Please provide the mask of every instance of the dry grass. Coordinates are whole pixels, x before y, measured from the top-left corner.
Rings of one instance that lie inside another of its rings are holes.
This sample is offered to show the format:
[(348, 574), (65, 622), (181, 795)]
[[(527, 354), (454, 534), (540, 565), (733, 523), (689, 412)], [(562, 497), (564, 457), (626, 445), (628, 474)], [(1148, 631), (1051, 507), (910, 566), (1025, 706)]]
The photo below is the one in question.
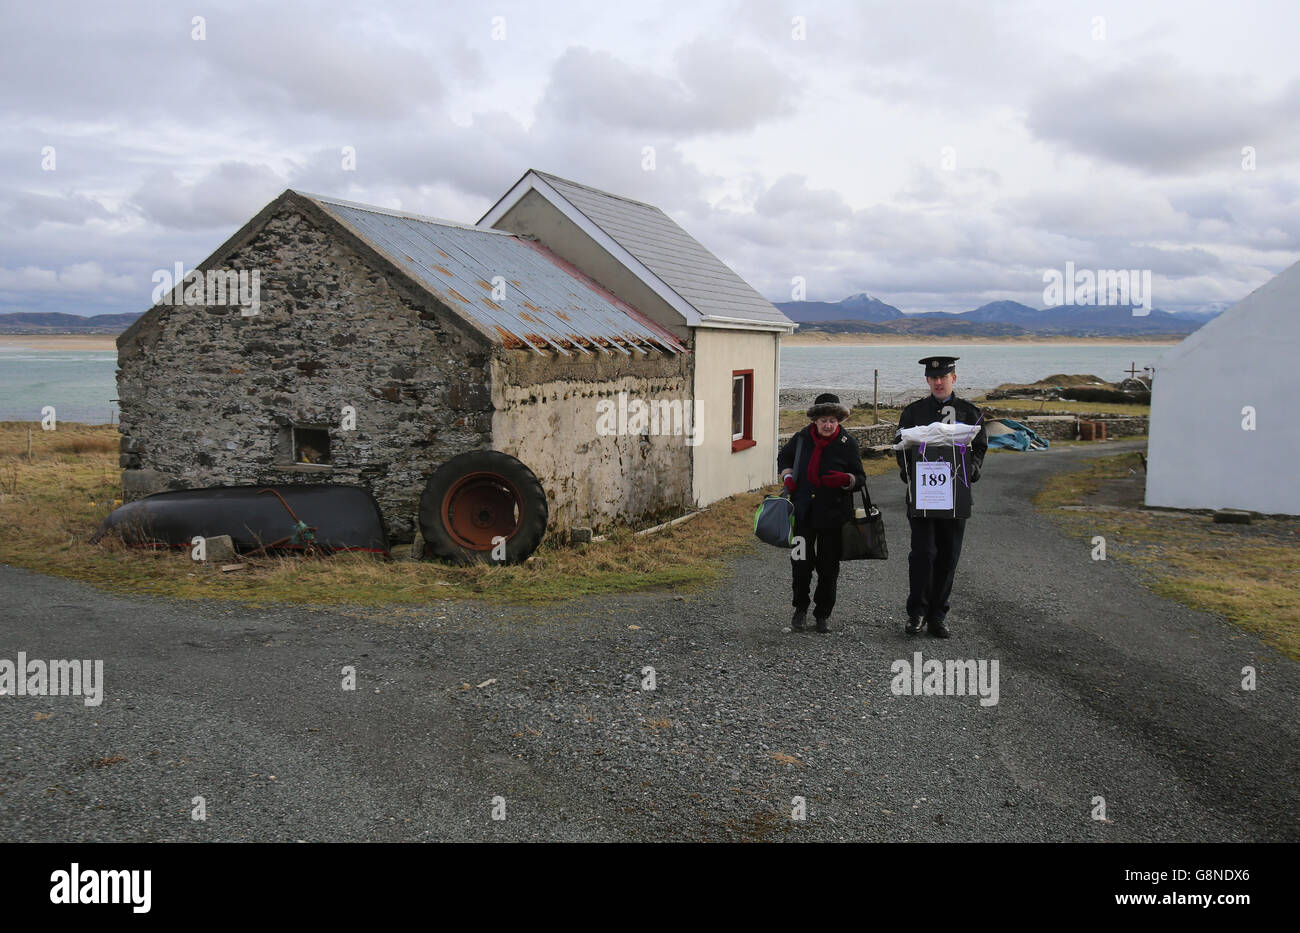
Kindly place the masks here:
[(1108, 481), (1126, 478), (1137, 459), (1131, 453), (1096, 459), (1083, 469), (1051, 478), (1035, 498), (1035, 504), (1045, 510), (1068, 531), (1090, 540), (1095, 534), (1106, 537), (1108, 558), (1125, 560), (1143, 567), (1152, 591), (1187, 606), (1220, 614), (1293, 659), (1300, 660), (1300, 602), (1294, 596), (1300, 584), (1300, 549), (1296, 545), (1300, 529), (1294, 519), (1258, 519), (1250, 525), (1215, 525), (1209, 515), (1136, 509), (1061, 512), (1060, 506), (1081, 504)]
[(247, 568), (230, 574), (190, 559), (187, 551), (132, 550), (107, 541), (100, 547), (86, 543), (120, 494), (116, 428), (62, 423), (56, 432), (33, 431), (33, 458), (25, 457), (28, 423), (0, 423), (0, 562), (87, 582), (108, 589), (185, 598), (238, 600), (252, 604), (291, 603), (373, 605), (417, 605), (446, 598), (479, 598), (505, 602), (541, 602), (591, 594), (661, 587), (678, 589), (710, 582), (725, 572), (729, 555), (753, 547), (752, 518), (763, 492), (743, 494), (716, 503), (692, 520), (651, 535), (637, 536), (628, 528), (615, 529), (604, 542), (568, 547), (547, 540), (524, 565), (456, 567), (433, 562), (386, 561), (360, 553), (317, 558), (274, 556), (241, 560)]
[[(779, 433), (785, 434), (795, 432), (810, 423), (805, 409), (785, 409), (779, 411)], [(851, 409), (850, 417), (842, 423), (849, 427), (865, 427), (875, 424), (871, 407)], [(880, 422), (897, 423), (901, 409), (882, 407), (878, 410)]]

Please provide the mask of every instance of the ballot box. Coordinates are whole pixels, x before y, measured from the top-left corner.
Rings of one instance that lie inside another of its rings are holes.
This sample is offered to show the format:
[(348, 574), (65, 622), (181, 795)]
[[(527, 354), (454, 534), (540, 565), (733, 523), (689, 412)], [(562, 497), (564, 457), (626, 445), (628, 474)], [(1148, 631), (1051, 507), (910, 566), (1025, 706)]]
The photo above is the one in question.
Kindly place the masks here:
[(968, 518), (971, 513), (971, 492), (970, 488), (971, 452), (969, 447), (926, 445), (908, 450), (908, 516), (927, 518)]

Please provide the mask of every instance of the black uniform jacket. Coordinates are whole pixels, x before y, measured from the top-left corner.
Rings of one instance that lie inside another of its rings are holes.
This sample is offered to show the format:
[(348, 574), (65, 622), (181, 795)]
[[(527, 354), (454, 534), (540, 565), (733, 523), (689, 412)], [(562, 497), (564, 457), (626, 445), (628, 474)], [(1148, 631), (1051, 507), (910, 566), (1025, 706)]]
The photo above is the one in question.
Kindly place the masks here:
[[(791, 437), (779, 452), (777, 460), (778, 472), (792, 467), (797, 484), (792, 497), (797, 525), (806, 525), (816, 529), (827, 529), (837, 527), (852, 519), (854, 499), (864, 487), (866, 482), (859, 446), (856, 440), (841, 427), (839, 435), (825, 448), (819, 461), (820, 475), (835, 471), (849, 474), (855, 478), (850, 489), (811, 485), (807, 475), (808, 465), (814, 450), (812, 434), (816, 426), (809, 424)], [(803, 441), (799, 464), (794, 463), (795, 451), (801, 435)]]
[[(968, 401), (954, 395), (946, 402), (940, 402), (930, 395), (911, 403), (902, 410), (895, 438), (896, 445), (902, 438), (901, 430), (905, 428), (927, 425), (937, 421), (966, 424), (980, 424), (980, 431), (973, 439), (966, 454), (966, 462), (971, 484), (979, 480), (983, 462), (987, 449), (987, 438), (980, 408)], [(916, 448), (905, 451), (895, 451), (902, 481), (908, 483)], [(945, 409), (951, 407), (954, 416), (947, 420)], [(909, 490), (909, 516), (911, 511)]]

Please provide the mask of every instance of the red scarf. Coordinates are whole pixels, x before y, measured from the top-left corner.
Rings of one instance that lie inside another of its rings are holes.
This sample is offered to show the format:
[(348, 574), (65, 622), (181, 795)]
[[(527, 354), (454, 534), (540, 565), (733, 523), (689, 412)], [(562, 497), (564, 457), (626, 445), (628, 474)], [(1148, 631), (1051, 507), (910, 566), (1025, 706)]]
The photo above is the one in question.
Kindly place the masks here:
[(837, 424), (835, 433), (828, 437), (822, 437), (815, 425), (810, 429), (814, 447), (808, 466), (808, 478), (812, 485), (819, 487), (823, 486), (820, 475), (820, 462), (823, 451), (840, 435), (841, 427)]

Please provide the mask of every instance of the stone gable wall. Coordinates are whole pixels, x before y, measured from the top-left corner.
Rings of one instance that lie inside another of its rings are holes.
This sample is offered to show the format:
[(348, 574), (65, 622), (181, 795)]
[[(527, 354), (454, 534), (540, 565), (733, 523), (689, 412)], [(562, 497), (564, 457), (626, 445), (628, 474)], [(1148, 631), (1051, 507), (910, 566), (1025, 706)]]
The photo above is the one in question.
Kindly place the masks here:
[[(118, 379), (125, 491), (130, 499), (161, 490), (217, 485), (334, 482), (366, 486), (377, 497), (393, 542), (411, 540), (416, 505), (426, 479), (440, 463), (464, 451), (490, 447), (492, 426), (488, 344), (470, 335), (465, 327), (395, 285), (306, 213), (287, 207), (221, 265), (225, 269), (260, 270), (260, 313), (245, 318), (237, 305), (176, 306), (163, 308), (120, 346)], [(329, 432), (330, 466), (292, 464), (286, 430), (294, 424), (319, 426)], [(356, 409), (355, 430), (343, 429), (344, 406)]]

